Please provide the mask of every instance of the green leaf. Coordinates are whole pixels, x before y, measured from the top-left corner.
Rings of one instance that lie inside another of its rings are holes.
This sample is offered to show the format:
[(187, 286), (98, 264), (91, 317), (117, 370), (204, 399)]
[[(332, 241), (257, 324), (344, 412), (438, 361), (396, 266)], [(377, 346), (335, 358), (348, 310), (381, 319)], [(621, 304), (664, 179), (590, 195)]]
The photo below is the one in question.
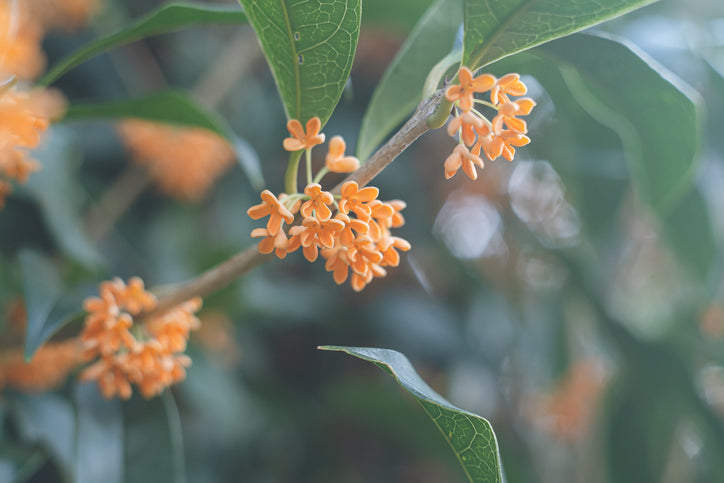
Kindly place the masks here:
[(24, 297), (27, 313), (27, 320), (24, 350), (26, 359), (30, 360), (38, 348), (62, 327), (78, 316), (82, 301), (82, 296), (76, 293), (66, 294), (61, 278), (53, 262), (39, 253), (27, 250), (20, 253), (19, 258), (23, 282)]
[(195, 25), (214, 24), (240, 24), (246, 21), (246, 15), (239, 9), (226, 6), (211, 6), (207, 4), (191, 3), (167, 3), (121, 30), (111, 35), (96, 40), (82, 47), (61, 61), (48, 71), (38, 84), (45, 86), (50, 85), (63, 75), (82, 63), (104, 52), (133, 42), (149, 36), (175, 31)]
[(643, 199), (656, 209), (662, 212), (685, 192), (691, 181), (699, 140), (699, 115), (691, 94), (674, 76), (631, 46), (610, 37), (582, 34), (558, 40), (538, 49), (568, 68), (562, 70), (566, 82), (581, 106), (600, 122), (616, 131), (621, 138), (628, 155), (631, 174)]
[(303, 123), (317, 115), (326, 124), (340, 98), (351, 69), (358, 40), (361, 17), (361, 0), (328, 0), (324, 2), (310, 2), (303, 0), (239, 0), (256, 32), (277, 84), (287, 117), (297, 119)]
[(574, 2), (567, 0), (512, 0), (498, 1), (476, 0), (464, 0), (464, 23), (463, 64), (474, 70), (509, 55), (575, 32), (623, 14), (632, 10), (651, 3), (656, 0), (579, 0)]
[(133, 117), (152, 121), (204, 128), (229, 139), (229, 129), (219, 117), (198, 105), (183, 92), (172, 90), (166, 90), (146, 97), (102, 103), (74, 104), (70, 106), (63, 119), (67, 121), (83, 120), (101, 118), (113, 119)]
[(399, 124), (413, 111), (419, 102), (425, 80), (428, 74), (438, 61), (448, 53), (453, 46), (456, 34), (462, 20), (461, 0), (437, 0), (426, 12), (410, 34), (389, 66), (375, 90), (363, 119), (357, 146), (357, 156), (362, 160), (367, 159), (377, 145)]
[(499, 451), (496, 437), (490, 424), (486, 419), (453, 406), (433, 390), (421, 379), (405, 356), (399, 352), (387, 349), (332, 346), (321, 346), (322, 350), (342, 351), (354, 356), (373, 363), (395, 378), (399, 384), (419, 402), (438, 427), (454, 451), (471, 482), (503, 482)]
[(123, 404), (124, 433), (124, 480), (129, 483), (180, 483), (185, 481), (184, 457), (179, 414), (171, 391), (166, 391), (160, 396), (147, 401), (137, 395)]
[(79, 183), (77, 172), (81, 159), (79, 150), (69, 129), (55, 125), (46, 135), (40, 147), (33, 151), (33, 157), (41, 163), (43, 169), (31, 176), (26, 186), (33, 195), (42, 210), (44, 220), (54, 239), (63, 252), (88, 268), (97, 268), (103, 264), (103, 258), (88, 237), (81, 214), (85, 200), (83, 187)]
[(702, 282), (707, 282), (712, 270), (717, 252), (717, 244), (711, 222), (710, 214), (703, 197), (699, 190), (693, 187), (673, 205), (662, 218), (662, 222), (664, 235), (678, 257), (698, 280)]
[(76, 385), (74, 395), (77, 417), (77, 431), (75, 473), (76, 483), (88, 483), (101, 482), (108, 483), (121, 483), (123, 479), (123, 427), (122, 406), (118, 399), (107, 400), (102, 397), (95, 382)]

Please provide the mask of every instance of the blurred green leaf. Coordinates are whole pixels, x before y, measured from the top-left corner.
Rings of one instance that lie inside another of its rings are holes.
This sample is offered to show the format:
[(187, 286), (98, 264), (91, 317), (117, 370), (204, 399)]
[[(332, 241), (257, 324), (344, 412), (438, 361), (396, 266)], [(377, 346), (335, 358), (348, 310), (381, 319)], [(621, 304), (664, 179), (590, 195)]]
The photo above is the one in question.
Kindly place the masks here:
[(77, 414), (77, 429), (75, 473), (76, 483), (93, 483), (97, 482), (112, 483), (121, 483), (123, 479), (123, 423), (121, 402), (117, 399), (106, 400), (102, 397), (95, 383), (76, 384), (74, 397)]
[(40, 147), (33, 151), (33, 155), (41, 164), (43, 168), (28, 179), (27, 188), (34, 196), (41, 208), (45, 222), (59, 247), (68, 255), (78, 262), (89, 268), (94, 268), (103, 264), (103, 259), (89, 239), (81, 217), (84, 191), (77, 176), (80, 154), (69, 130), (55, 125), (46, 135)]
[(141, 98), (101, 103), (92, 103), (72, 104), (67, 111), (63, 120), (68, 121), (75, 121), (99, 118), (113, 119), (136, 118), (165, 123), (206, 129), (223, 137), (229, 141), (236, 154), (237, 161), (255, 188), (261, 189), (265, 184), (258, 155), (248, 142), (238, 137), (222, 118), (215, 113), (199, 105), (183, 91), (169, 89)]
[(462, 20), (461, 0), (437, 0), (426, 12), (414, 28), (387, 69), (376, 88), (363, 118), (356, 151), (359, 158), (365, 161), (379, 143), (401, 122), (413, 111), (419, 102), (425, 80), (429, 72), (443, 56), (447, 54), (453, 46), (456, 34)]
[[(629, 11), (654, 2), (656, 0), (609, 0), (602, 2), (595, 0), (584, 0), (573, 2), (565, 0), (510, 0), (495, 2), (483, 0), (464, 0), (464, 20), (463, 65), (475, 70), (499, 59), (583, 29), (623, 14)], [(586, 55), (590, 55), (590, 51), (586, 50)]]
[(24, 349), (26, 359), (31, 359), (36, 350), (46, 341), (61, 328), (78, 316), (81, 309), (82, 298), (76, 294), (68, 294), (53, 262), (44, 256), (36, 252), (27, 250), (20, 253), (19, 258), (23, 280), (24, 297), (27, 313), (27, 322)]
[(698, 146), (699, 117), (696, 105), (687, 91), (673, 75), (628, 44), (607, 36), (581, 34), (556, 41), (541, 47), (539, 51), (550, 55), (562, 64), (570, 67), (562, 70), (568, 86), (582, 107), (601, 123), (615, 130), (621, 138), (630, 159), (630, 171), (644, 200), (656, 209), (662, 211), (684, 193), (690, 183)]
[(149, 400), (142, 399), (137, 395), (123, 404), (124, 433), (124, 481), (131, 483), (181, 483), (185, 481), (184, 459), (179, 414), (171, 392), (166, 390), (162, 395)]
[(664, 234), (677, 256), (701, 282), (707, 282), (717, 253), (717, 245), (708, 208), (702, 195), (697, 188), (693, 187), (671, 207), (662, 218), (662, 225)]
[(325, 2), (304, 2), (288, 0), (279, 1), (265, 0), (240, 0), (257, 35), (276, 81), (288, 118), (298, 119), (303, 123), (317, 115), (324, 124), (330, 117), (342, 93), (351, 69), (358, 40), (361, 18), (361, 0), (329, 0)]
[(68, 481), (74, 481), (74, 443), (76, 435), (76, 416), (71, 404), (64, 398), (55, 393), (50, 392), (38, 394), (26, 394), (14, 393), (9, 397), (21, 439), (27, 443), (35, 443), (41, 445), (52, 457), (62, 471)]
[(373, 363), (395, 378), (399, 384), (419, 402), (438, 427), (453, 449), (470, 481), (477, 482), (502, 482), (503, 478), (500, 463), (500, 457), (496, 437), (490, 424), (486, 419), (453, 406), (433, 390), (423, 381), (403, 354), (393, 350), (374, 348), (362, 348), (335, 346), (321, 346), (322, 350), (342, 351), (354, 356)]
[(121, 30), (109, 36), (98, 39), (82, 47), (61, 61), (47, 72), (45, 76), (39, 81), (40, 85), (46, 86), (51, 84), (60, 77), (80, 64), (104, 52), (133, 42), (149, 36), (175, 31), (195, 25), (214, 24), (238, 24), (246, 22), (246, 15), (239, 9), (226, 6), (215, 6), (197, 3), (167, 3)]
[(201, 107), (182, 91), (167, 90), (144, 97), (126, 100), (101, 103), (74, 104), (70, 106), (63, 120), (72, 121), (100, 118), (117, 119), (130, 117), (165, 123), (204, 128), (228, 139), (229, 135), (228, 129), (217, 115)]

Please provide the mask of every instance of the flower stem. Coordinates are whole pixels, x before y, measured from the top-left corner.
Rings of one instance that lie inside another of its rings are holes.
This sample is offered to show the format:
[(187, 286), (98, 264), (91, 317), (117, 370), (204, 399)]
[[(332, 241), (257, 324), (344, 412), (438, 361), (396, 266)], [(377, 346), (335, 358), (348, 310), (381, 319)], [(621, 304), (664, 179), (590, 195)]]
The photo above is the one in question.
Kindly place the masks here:
[(315, 183), (319, 183), (324, 176), (329, 172), (329, 168), (325, 167), (318, 172), (313, 181)]
[(311, 147), (310, 149), (306, 149), (305, 154), (306, 160), (305, 158), (306, 164), (306, 172), (307, 184), (311, 184), (313, 182), (312, 179), (312, 172), (311, 151)]
[(290, 153), (289, 161), (285, 176), (285, 192), (290, 195), (297, 193), (297, 174), (301, 157), (302, 151), (295, 151)]

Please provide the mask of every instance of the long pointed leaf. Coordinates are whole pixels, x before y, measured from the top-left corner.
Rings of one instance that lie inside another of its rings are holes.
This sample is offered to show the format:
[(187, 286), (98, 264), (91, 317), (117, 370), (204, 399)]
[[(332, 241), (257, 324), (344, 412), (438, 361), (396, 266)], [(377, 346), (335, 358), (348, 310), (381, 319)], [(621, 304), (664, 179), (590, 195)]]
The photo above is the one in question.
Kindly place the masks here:
[(573, 2), (569, 0), (508, 0), (500, 1), (478, 0), (464, 0), (464, 41), (463, 64), (474, 70), (506, 56), (575, 32), (623, 14), (629, 11), (651, 3), (656, 0), (581, 0)]
[(462, 19), (461, 0), (437, 0), (426, 12), (417, 24), (389, 66), (375, 90), (362, 122), (357, 148), (357, 156), (363, 160), (367, 158), (378, 144), (401, 122), (413, 111), (419, 102), (424, 82), (429, 72), (441, 58), (451, 50)]
[(321, 346), (321, 350), (341, 351), (373, 363), (395, 378), (399, 384), (419, 402), (438, 427), (453, 449), (470, 481), (498, 483), (503, 481), (502, 470), (497, 440), (491, 425), (486, 419), (455, 407), (435, 392), (421, 379), (405, 356), (398, 352), (386, 349), (333, 346)]
[(240, 9), (226, 6), (211, 6), (207, 4), (181, 3), (169, 3), (162, 6), (123, 29), (113, 34), (94, 41), (78, 49), (49, 70), (39, 83), (45, 86), (50, 85), (67, 72), (86, 61), (102, 53), (150, 36), (175, 31), (195, 25), (214, 24), (238, 24), (246, 22), (246, 16)]
[(340, 98), (351, 69), (358, 40), (361, 18), (361, 0), (329, 0), (325, 2), (309, 2), (305, 0), (239, 0), (256, 32), (275, 79), (288, 117), (305, 121), (317, 115), (325, 124)]

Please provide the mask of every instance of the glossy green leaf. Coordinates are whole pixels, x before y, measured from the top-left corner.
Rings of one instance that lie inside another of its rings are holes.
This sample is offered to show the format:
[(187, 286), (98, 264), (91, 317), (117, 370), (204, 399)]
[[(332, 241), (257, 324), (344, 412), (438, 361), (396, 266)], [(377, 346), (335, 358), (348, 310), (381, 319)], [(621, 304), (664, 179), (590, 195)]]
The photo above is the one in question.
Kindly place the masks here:
[(137, 395), (123, 404), (124, 466), (124, 481), (128, 483), (181, 483), (185, 481), (184, 457), (179, 414), (171, 391), (166, 391), (160, 396), (146, 400)]
[(363, 119), (357, 146), (357, 156), (362, 160), (367, 159), (377, 145), (399, 124), (412, 112), (419, 103), (426, 77), (439, 60), (451, 50), (462, 19), (461, 0), (437, 0), (426, 12), (409, 35), (383, 76), (375, 90)]
[(47, 86), (51, 84), (64, 74), (86, 61), (104, 52), (133, 42), (149, 36), (175, 31), (195, 25), (214, 24), (238, 24), (246, 22), (246, 15), (238, 8), (196, 3), (169, 3), (162, 6), (114, 34), (96, 40), (78, 49), (49, 70), (38, 84)]
[(24, 299), (27, 312), (27, 322), (24, 349), (26, 358), (30, 359), (38, 348), (62, 327), (79, 316), (82, 299), (80, 295), (74, 292), (72, 294), (66, 293), (64, 285), (54, 264), (51, 260), (36, 252), (30, 251), (24, 251), (20, 253), (19, 258), (23, 280)]
[(498, 1), (476, 0), (464, 0), (464, 23), (463, 64), (474, 70), (509, 55), (575, 32), (621, 15), (629, 11), (651, 3), (656, 0), (575, 0), (512, 0)]
[(322, 350), (342, 351), (354, 356), (373, 363), (395, 378), (399, 384), (419, 402), (438, 427), (458, 458), (468, 478), (473, 482), (502, 482), (503, 478), (498, 445), (495, 434), (490, 424), (486, 419), (455, 407), (430, 388), (420, 377), (404, 355), (396, 351), (386, 349), (331, 346), (321, 346)]
[(361, 18), (361, 0), (330, 0), (323, 2), (310, 2), (303, 0), (240, 0), (249, 19), (256, 32), (277, 84), (288, 118), (295, 118), (304, 123), (312, 117), (317, 116), (325, 123), (329, 118), (340, 98), (351, 69), (358, 40)]
[(568, 68), (562, 70), (566, 82), (581, 106), (600, 122), (619, 133), (628, 155), (630, 171), (642, 198), (661, 212), (685, 192), (690, 183), (698, 147), (699, 117), (693, 95), (671, 74), (631, 46), (610, 37), (582, 34), (558, 40), (538, 49)]

